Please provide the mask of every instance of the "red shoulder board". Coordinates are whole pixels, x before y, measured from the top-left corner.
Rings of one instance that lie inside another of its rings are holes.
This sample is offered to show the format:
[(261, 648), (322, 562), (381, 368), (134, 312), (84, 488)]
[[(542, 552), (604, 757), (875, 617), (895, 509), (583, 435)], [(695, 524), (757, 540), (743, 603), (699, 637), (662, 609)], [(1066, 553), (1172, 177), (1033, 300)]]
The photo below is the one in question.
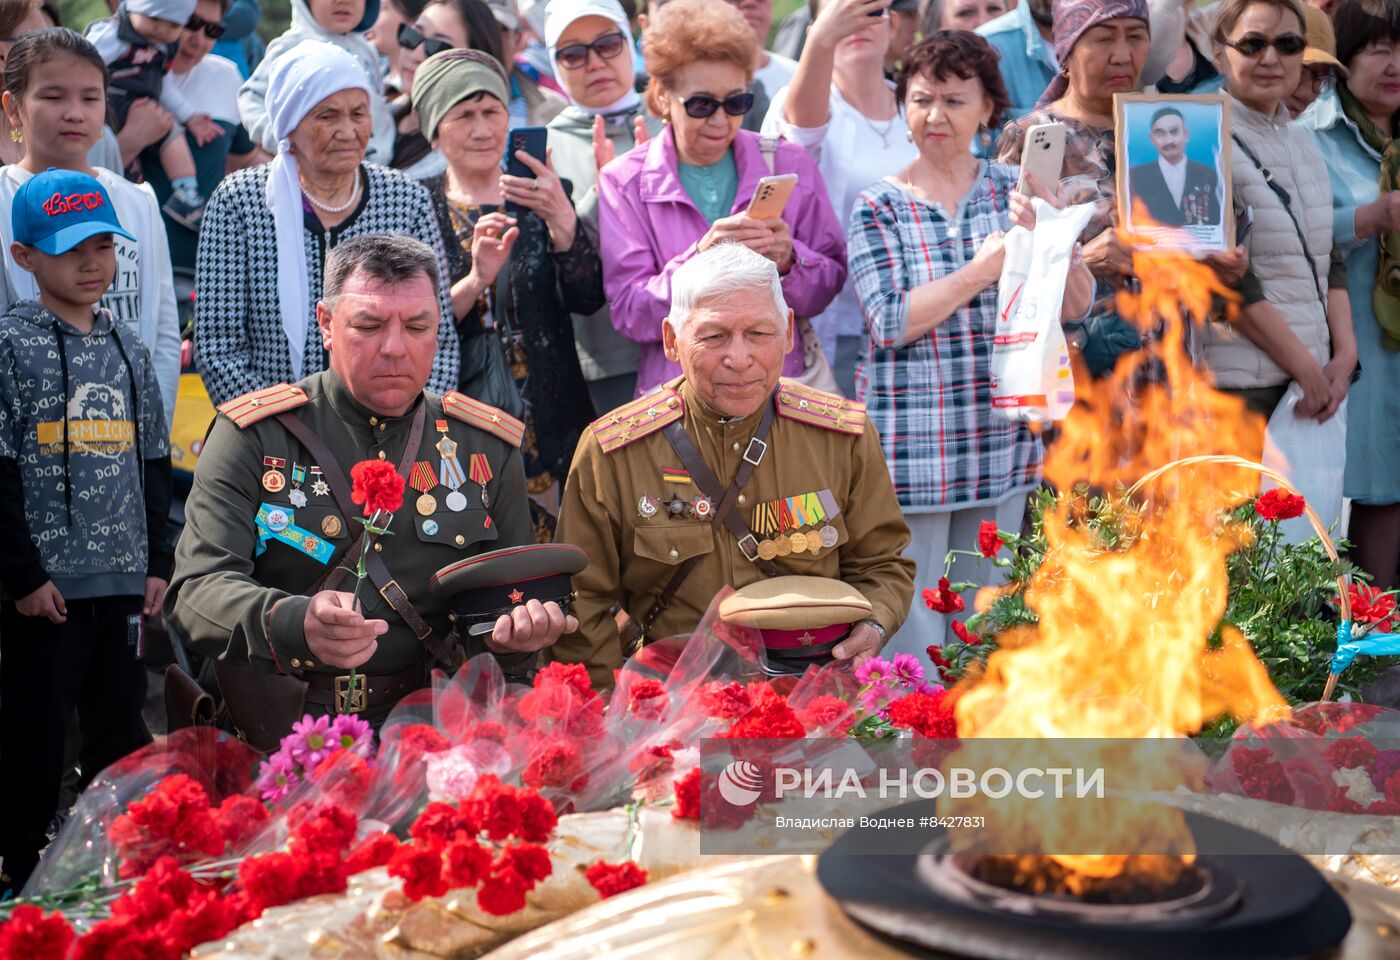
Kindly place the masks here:
[(853, 435), (863, 435), (867, 419), (866, 408), (864, 404), (806, 386), (784, 378), (780, 382), (777, 392), (777, 412), (779, 416), (828, 430)]
[(444, 411), (453, 417), (494, 435), (518, 448), (523, 441), (525, 426), (522, 422), (498, 408), (473, 399), (457, 391), (452, 391), (442, 396)]
[(682, 418), (684, 414), (684, 403), (678, 392), (668, 387), (633, 400), (617, 408), (590, 426), (604, 453), (611, 453)]
[(218, 407), (218, 411), (226, 416), (241, 429), (274, 415), (301, 406), (310, 400), (300, 387), (284, 383), (248, 393), (228, 401)]

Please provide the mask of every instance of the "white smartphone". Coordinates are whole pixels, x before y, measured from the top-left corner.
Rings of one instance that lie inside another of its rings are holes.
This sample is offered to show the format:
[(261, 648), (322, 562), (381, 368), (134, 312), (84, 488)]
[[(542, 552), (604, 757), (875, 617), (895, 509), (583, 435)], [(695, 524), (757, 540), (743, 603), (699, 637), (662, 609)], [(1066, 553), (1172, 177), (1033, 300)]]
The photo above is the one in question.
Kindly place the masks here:
[(798, 181), (797, 173), (789, 173), (780, 175), (766, 176), (760, 179), (748, 207), (748, 215), (756, 219), (762, 220), (780, 217)]
[(1033, 125), (1027, 132), (1023, 147), (1020, 178), (1017, 189), (1023, 194), (1031, 195), (1027, 175), (1032, 173), (1046, 190), (1056, 190), (1060, 182), (1068, 130), (1065, 124), (1058, 122)]

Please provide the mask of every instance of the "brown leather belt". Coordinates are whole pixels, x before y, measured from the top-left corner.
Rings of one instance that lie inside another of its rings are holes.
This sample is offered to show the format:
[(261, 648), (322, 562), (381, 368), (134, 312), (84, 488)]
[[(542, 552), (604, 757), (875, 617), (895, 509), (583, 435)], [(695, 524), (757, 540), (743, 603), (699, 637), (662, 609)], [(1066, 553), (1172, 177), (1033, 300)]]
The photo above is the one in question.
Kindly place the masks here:
[(379, 706), (390, 705), (427, 684), (428, 665), (425, 661), (389, 675), (357, 675), (354, 700), (349, 699), (349, 674), (339, 675), (323, 672), (305, 673), (300, 676), (307, 685), (305, 701), (327, 707), (335, 713), (356, 713)]

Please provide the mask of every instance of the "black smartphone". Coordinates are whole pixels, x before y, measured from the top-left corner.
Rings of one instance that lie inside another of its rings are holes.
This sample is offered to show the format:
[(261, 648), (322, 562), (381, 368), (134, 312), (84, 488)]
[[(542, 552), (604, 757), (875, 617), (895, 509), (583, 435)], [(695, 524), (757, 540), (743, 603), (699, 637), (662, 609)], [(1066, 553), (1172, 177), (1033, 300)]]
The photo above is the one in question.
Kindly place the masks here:
[[(547, 129), (542, 126), (533, 126), (511, 129), (507, 134), (506, 173), (512, 176), (534, 179), (537, 174), (516, 156), (517, 151), (525, 152), (542, 164), (546, 163)], [(507, 202), (504, 207), (508, 213), (521, 213), (525, 208), (512, 202)]]

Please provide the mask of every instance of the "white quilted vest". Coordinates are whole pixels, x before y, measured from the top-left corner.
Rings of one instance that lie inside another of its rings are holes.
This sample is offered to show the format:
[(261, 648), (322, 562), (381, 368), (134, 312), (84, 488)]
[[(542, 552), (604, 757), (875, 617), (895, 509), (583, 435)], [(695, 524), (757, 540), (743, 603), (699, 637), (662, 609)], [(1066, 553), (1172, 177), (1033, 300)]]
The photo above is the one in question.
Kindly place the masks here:
[[(1291, 329), (1320, 365), (1330, 359), (1330, 337), (1314, 274), (1325, 292), (1333, 243), (1332, 194), (1326, 162), (1311, 131), (1290, 120), (1283, 106), (1272, 119), (1230, 98), (1230, 119), (1233, 133), (1243, 141), (1291, 197), (1292, 212), (1303, 228), (1313, 261), (1309, 264), (1291, 216), (1253, 161), (1232, 142), (1232, 180), (1235, 208), (1250, 207), (1255, 221), (1245, 239), (1250, 265), (1262, 286), (1266, 299), (1276, 306)], [(1274, 386), (1289, 382), (1292, 377), (1228, 323), (1209, 323), (1205, 335), (1205, 357), (1220, 387), (1243, 388)]]

